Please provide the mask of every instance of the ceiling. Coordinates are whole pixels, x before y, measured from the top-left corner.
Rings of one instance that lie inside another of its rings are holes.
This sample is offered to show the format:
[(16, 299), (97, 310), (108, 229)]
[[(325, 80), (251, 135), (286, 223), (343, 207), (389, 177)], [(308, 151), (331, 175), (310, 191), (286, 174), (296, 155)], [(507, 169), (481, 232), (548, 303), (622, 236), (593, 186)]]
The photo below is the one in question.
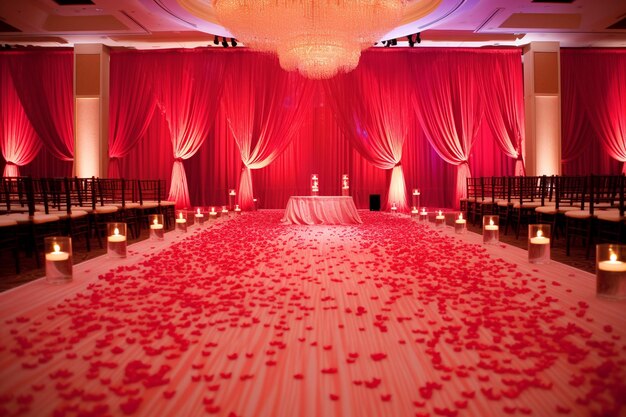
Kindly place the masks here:
[[(439, 46), (443, 47), (505, 45), (519, 46), (535, 41), (557, 41), (564, 47), (626, 47), (626, 0), (408, 0), (407, 11), (401, 24), (387, 35), (385, 39), (397, 38), (398, 46), (408, 46), (406, 36), (420, 32), (422, 43), (416, 46)], [(34, 46), (71, 46), (82, 43), (100, 43), (110, 46), (142, 49), (210, 46), (223, 47), (213, 43), (215, 35), (230, 37), (230, 33), (217, 22), (212, 9), (211, 0), (0, 0), (0, 45), (7, 47)]]

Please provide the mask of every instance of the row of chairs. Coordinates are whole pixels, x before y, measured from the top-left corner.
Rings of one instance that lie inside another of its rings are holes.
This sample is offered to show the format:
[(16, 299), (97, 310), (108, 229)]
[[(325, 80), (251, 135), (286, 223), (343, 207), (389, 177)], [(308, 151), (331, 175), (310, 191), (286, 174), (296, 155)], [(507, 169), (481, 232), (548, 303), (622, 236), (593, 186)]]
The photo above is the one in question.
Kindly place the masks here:
[(467, 198), (461, 200), (461, 209), (466, 212), (467, 218), (474, 224), (486, 214), (499, 214), (504, 225), (504, 233), (508, 234), (509, 228), (513, 229), (518, 240), (522, 226), (532, 223), (547, 223), (552, 225), (554, 238), (565, 237), (567, 256), (575, 238), (580, 237), (585, 247), (588, 259), (593, 242), (626, 242), (626, 226), (624, 214), (624, 189), (626, 182), (624, 175), (552, 176), (538, 176), (496, 177), (476, 177), (467, 179)]
[(22, 248), (29, 254), (34, 253), (36, 265), (40, 266), (40, 249), (44, 237), (61, 234), (70, 236), (75, 240), (84, 239), (86, 251), (91, 251), (91, 240), (94, 236), (101, 248), (107, 222), (122, 221), (128, 223), (130, 238), (138, 238), (142, 224), (150, 213), (164, 213), (168, 228), (173, 222), (175, 211), (174, 203), (165, 199), (165, 180), (138, 180), (66, 177), (60, 178), (3, 177), (0, 183), (0, 243), (4, 249), (13, 251), (16, 264), (16, 272), (20, 273), (19, 252)]

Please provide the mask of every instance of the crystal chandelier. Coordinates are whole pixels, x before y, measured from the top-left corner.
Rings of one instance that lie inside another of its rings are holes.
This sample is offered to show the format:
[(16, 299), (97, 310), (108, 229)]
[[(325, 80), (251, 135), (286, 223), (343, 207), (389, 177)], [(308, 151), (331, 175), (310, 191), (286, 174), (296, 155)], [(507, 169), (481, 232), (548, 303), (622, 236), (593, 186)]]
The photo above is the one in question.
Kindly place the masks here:
[(214, 8), (221, 24), (232, 32), (234, 36), (253, 49), (277, 54), (282, 68), (289, 71), (297, 70), (307, 78), (318, 79), (331, 78), (341, 72), (349, 72), (358, 65), (361, 51), (371, 46), (398, 23), (402, 16), (407, 0), (213, 0)]

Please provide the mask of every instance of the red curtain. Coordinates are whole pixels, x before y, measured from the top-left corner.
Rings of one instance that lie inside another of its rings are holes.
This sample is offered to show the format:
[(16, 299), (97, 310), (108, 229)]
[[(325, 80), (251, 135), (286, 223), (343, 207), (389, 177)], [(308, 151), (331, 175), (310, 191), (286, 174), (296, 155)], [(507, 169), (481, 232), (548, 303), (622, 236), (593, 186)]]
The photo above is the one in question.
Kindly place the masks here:
[(431, 144), (440, 156), (447, 162), (457, 166), (457, 175), (455, 187), (455, 198), (453, 207), (458, 208), (459, 200), (466, 196), (466, 180), (471, 174), (468, 160), (483, 116), (484, 106), (480, 96), (482, 79), (476, 73), (484, 62), (480, 52), (461, 50), (433, 50), (422, 53), (419, 60), (412, 61), (412, 70), (420, 81), (419, 87), (415, 88), (415, 105), (420, 122)]
[(42, 145), (27, 117), (16, 93), (10, 73), (7, 61), (2, 54), (0, 56), (0, 147), (4, 158), (6, 162), (3, 173), (4, 176), (11, 177), (19, 176), (20, 172), (19, 167), (29, 164), (37, 155)]
[(153, 89), (152, 71), (154, 64), (152, 55), (122, 52), (115, 52), (111, 53), (110, 68), (109, 134), (109, 168), (108, 177), (113, 178), (120, 178), (119, 159), (127, 155), (145, 133), (152, 119), (156, 105), (156, 100)]
[(362, 55), (360, 65), (355, 71), (329, 80), (326, 84), (333, 107), (339, 121), (353, 145), (365, 158), (378, 168), (392, 171), (386, 204), (387, 211), (394, 204), (399, 211), (408, 211), (405, 180), (401, 164), (403, 146), (408, 134), (409, 127), (415, 122), (415, 115), (411, 108), (411, 96), (412, 74), (407, 71), (398, 71), (399, 68), (406, 68), (408, 54), (387, 53), (382, 60), (381, 54), (368, 51)]
[(521, 50), (516, 49), (505, 51), (500, 50), (493, 53), (482, 53), (481, 57), (485, 60), (480, 65), (482, 79), (480, 83), (482, 87), (482, 97), (485, 108), (485, 118), (494, 133), (495, 138), (505, 154), (516, 160), (515, 175), (525, 175), (524, 158), (523, 159), (525, 131), (523, 75), (521, 61)]
[[(622, 172), (626, 174), (626, 50), (600, 49), (563, 49), (561, 53), (562, 68), (564, 73), (571, 72), (565, 76), (574, 78), (581, 106), (583, 106), (590, 122), (605, 150), (611, 157), (623, 163)], [(582, 113), (579, 106), (578, 113)]]
[(222, 100), (230, 131), (239, 149), (243, 166), (238, 191), (238, 200), (243, 210), (252, 209), (254, 194), (250, 169), (264, 168), (281, 154), (301, 127), (307, 112), (302, 111), (310, 106), (312, 91), (312, 83), (295, 72), (287, 72), (279, 70), (278, 62), (275, 56), (251, 54), (247, 50), (236, 54), (231, 54)]
[(74, 83), (73, 60), (73, 50), (36, 50), (27, 51), (10, 52), (10, 68), (15, 88), (27, 116), (36, 133), (50, 153), (55, 157), (64, 161), (73, 161), (74, 151), (74, 100), (73, 93)]
[(195, 154), (206, 139), (214, 119), (220, 100), (223, 83), (224, 65), (219, 55), (206, 50), (173, 50), (155, 54), (154, 64), (157, 71), (155, 75), (154, 88), (157, 94), (159, 110), (167, 121), (173, 147), (174, 158), (169, 195), (168, 199), (176, 202), (177, 207), (191, 207), (185, 170), (182, 161), (191, 157)]

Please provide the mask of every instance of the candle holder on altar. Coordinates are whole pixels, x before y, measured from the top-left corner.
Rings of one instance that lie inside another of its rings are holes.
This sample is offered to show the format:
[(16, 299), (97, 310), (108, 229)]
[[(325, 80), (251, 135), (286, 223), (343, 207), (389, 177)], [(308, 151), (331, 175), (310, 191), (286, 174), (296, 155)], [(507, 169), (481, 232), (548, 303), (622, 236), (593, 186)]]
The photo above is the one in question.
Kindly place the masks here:
[(435, 217), (435, 226), (440, 228), (444, 228), (445, 226), (445, 216), (441, 210), (440, 209), (437, 213), (437, 214)]
[(454, 229), (456, 234), (465, 234), (467, 230), (467, 223), (466, 219), (463, 218), (463, 215), (461, 211), (455, 220)]
[(127, 254), (127, 223), (107, 223), (107, 253), (110, 258), (126, 258)]
[(318, 196), (319, 194), (319, 179), (317, 174), (312, 174), (311, 177), (311, 195), (314, 196)]
[(216, 211), (215, 207), (211, 207), (211, 208), (208, 214), (209, 216), (209, 220), (212, 221), (216, 221), (219, 216), (219, 212)]
[(419, 211), (416, 206), (413, 206), (411, 212), (411, 218), (417, 219), (419, 216)]
[(349, 178), (347, 174), (343, 174), (342, 177), (342, 182), (341, 186), (342, 188), (342, 196), (348, 196), (350, 195), (349, 190), (350, 189), (349, 184)]
[(73, 274), (72, 261), (72, 246), (70, 237), (46, 237), (44, 241), (45, 265), (46, 281), (52, 284), (61, 284), (71, 282)]
[(391, 206), (390, 210), (392, 214), (396, 214), (398, 211), (398, 209), (395, 202), (392, 202), (392, 206)]
[(202, 226), (207, 221), (207, 217), (206, 217), (204, 208), (200, 207), (197, 207), (194, 213), (194, 223), (196, 223), (200, 226)]
[(418, 221), (421, 222), (428, 222), (428, 212), (427, 212), (425, 207), (423, 207), (420, 212), (419, 214)]
[(234, 207), (235, 202), (234, 204), (236, 194), (235, 189), (230, 189), (228, 194), (228, 198), (229, 204), (228, 202), (228, 207), (231, 211)]
[(180, 232), (186, 233), (187, 231), (187, 213), (183, 211), (179, 211), (175, 220), (176, 226), (176, 230)]
[(419, 209), (420, 205), (420, 194), (421, 194), (419, 189), (413, 189), (412, 192), (412, 206), (418, 209)]
[(626, 300), (626, 245), (614, 244), (598, 244), (596, 247), (596, 294), (599, 296), (617, 300)]
[(550, 262), (550, 240), (551, 236), (550, 232), (551, 230), (550, 225), (544, 224), (529, 224), (528, 247), (528, 258), (530, 263), (537, 264), (546, 264)]
[(239, 205), (235, 203), (234, 212), (237, 215), (241, 215), (242, 211)]
[(499, 216), (495, 215), (483, 215), (483, 225), (482, 229), (483, 233), (483, 244), (497, 245), (499, 242)]
[(164, 236), (164, 218), (162, 214), (149, 214), (150, 239), (155, 240), (163, 240)]

